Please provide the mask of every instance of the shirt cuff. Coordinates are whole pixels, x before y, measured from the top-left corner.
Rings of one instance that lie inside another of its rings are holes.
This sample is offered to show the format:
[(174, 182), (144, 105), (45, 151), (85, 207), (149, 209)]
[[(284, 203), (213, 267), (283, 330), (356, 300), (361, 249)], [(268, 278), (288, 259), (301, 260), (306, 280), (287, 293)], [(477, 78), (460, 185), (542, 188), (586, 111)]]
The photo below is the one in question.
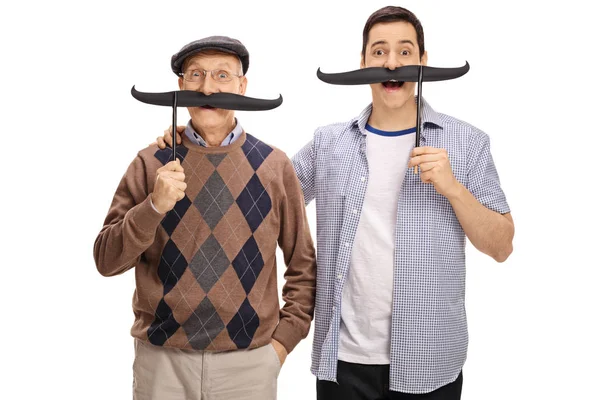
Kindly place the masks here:
[(149, 195), (149, 198), (150, 204), (156, 213), (163, 215), (161, 214), (163, 213), (160, 213), (154, 205), (152, 199), (151, 195)]

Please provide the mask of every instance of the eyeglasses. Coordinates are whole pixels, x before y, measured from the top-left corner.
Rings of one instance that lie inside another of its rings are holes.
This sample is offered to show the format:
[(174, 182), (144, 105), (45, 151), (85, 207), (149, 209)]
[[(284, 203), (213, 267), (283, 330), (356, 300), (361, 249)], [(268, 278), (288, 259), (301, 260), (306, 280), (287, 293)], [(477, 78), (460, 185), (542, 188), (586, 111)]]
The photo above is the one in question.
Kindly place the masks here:
[(223, 83), (229, 82), (235, 77), (241, 77), (242, 75), (233, 74), (225, 70), (217, 69), (219, 70), (210, 70), (210, 71), (198, 69), (191, 69), (193, 70), (188, 70), (184, 73), (178, 73), (185, 80), (189, 82), (198, 83), (203, 81), (206, 77), (209, 72), (211, 76), (216, 82)]

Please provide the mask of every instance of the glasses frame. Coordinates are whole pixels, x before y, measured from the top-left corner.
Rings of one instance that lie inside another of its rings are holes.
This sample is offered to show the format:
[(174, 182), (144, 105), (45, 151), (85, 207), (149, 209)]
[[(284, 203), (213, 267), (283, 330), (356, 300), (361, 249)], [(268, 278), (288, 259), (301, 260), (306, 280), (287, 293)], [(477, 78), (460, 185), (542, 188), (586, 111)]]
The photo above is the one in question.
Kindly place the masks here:
[[(201, 69), (194, 69), (190, 71), (198, 71), (202, 72), (202, 77), (197, 81), (190, 80), (185, 77), (186, 73), (182, 72), (178, 73), (181, 78), (187, 82), (194, 83), (200, 83), (205, 80), (209, 72), (211, 77), (216, 83), (228, 83), (232, 81), (234, 77), (240, 78), (244, 75), (239, 75), (231, 73), (224, 69), (207, 70)], [(230, 79), (225, 81), (219, 79), (214, 76), (221, 72), (226, 72), (230, 77)]]

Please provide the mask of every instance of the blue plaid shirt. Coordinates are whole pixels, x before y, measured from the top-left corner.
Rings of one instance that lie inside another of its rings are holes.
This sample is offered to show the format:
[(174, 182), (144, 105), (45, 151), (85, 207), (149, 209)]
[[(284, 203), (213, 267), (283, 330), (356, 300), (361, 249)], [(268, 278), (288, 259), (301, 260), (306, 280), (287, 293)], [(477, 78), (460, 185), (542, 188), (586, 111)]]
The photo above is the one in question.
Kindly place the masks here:
[[(395, 232), (394, 275), (390, 361), (390, 390), (408, 393), (427, 393), (456, 380), (466, 360), (468, 337), (464, 298), (465, 292), (465, 234), (448, 200), (436, 192), (434, 185), (421, 183), (419, 176), (407, 167), (403, 184), (399, 199)], [(342, 291), (349, 267), (352, 248), (369, 179), (369, 173), (366, 155), (366, 124), (372, 109), (372, 103), (358, 116), (347, 122), (317, 128), (312, 141), (297, 153), (292, 160), (303, 189), (306, 204), (316, 199), (317, 221), (317, 289), (315, 309), (313, 350), (311, 371), (318, 379), (336, 382)], [(454, 176), (487, 208), (502, 214), (510, 211), (491, 155), (489, 136), (472, 125), (434, 111), (423, 99), (421, 145), (447, 149)]]

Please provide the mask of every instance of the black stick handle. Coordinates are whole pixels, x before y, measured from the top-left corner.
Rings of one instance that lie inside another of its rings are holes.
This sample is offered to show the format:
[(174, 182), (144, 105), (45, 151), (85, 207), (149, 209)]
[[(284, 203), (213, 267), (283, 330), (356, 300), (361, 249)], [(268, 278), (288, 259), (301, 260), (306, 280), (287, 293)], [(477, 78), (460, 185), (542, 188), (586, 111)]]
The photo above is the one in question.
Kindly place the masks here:
[(417, 111), (416, 140), (415, 147), (420, 147), (421, 127), (421, 118), (422, 96), (423, 69), (421, 64), (419, 66), (418, 77), (418, 85), (417, 92), (418, 90), (417, 99)]
[(172, 133), (173, 139), (172, 147), (173, 151), (172, 155), (173, 161), (177, 160), (176, 159), (176, 130), (177, 124), (176, 126), (177, 120), (177, 92), (174, 92), (173, 103), (172, 124)]
[[(417, 100), (417, 111), (416, 126), (415, 147), (420, 147), (421, 127), (421, 115), (422, 91), (423, 73), (423, 69), (421, 65), (419, 65), (418, 75)], [(418, 166), (414, 166), (414, 174), (418, 173)]]

